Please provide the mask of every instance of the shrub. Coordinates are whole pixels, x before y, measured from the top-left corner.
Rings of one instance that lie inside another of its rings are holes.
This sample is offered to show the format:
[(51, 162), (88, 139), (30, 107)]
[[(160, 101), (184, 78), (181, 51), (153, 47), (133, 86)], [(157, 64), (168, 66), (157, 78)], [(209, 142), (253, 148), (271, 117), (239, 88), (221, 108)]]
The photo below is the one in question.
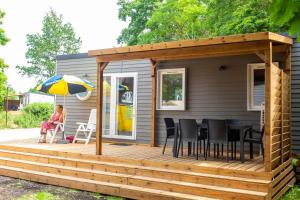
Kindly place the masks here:
[(23, 110), (23, 111), (22, 115), (18, 116), (14, 119), (14, 123), (18, 125), (19, 127), (26, 128), (39, 127), (42, 121), (46, 119), (49, 119), (51, 115), (53, 112), (54, 107), (53, 104), (45, 103), (34, 103), (27, 105)]
[(54, 109), (54, 105), (53, 104), (45, 103), (33, 103), (28, 105), (22, 110), (27, 114), (29, 114), (34, 116), (39, 119), (49, 119), (51, 115), (52, 114)]

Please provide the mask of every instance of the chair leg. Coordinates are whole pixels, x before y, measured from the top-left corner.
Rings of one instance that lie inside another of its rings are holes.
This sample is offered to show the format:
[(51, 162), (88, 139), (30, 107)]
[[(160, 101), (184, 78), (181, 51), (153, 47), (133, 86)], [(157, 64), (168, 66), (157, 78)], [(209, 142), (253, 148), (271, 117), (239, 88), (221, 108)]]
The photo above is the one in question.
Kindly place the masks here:
[(168, 136), (167, 138), (166, 136), (165, 141), (162, 153), (164, 155), (165, 150), (167, 142)]
[[(197, 138), (196, 145), (196, 158), (198, 161), (198, 155), (199, 157), (198, 150), (199, 142)], [(201, 141), (200, 142), (201, 144)]]
[(251, 143), (249, 143), (249, 149), (250, 155), (250, 159), (253, 159), (253, 144)]
[(230, 161), (229, 160), (229, 150), (228, 152), (229, 148), (229, 144), (227, 140), (226, 149), (226, 162)]
[(181, 156), (183, 156), (183, 141), (181, 141), (182, 145), (181, 143)]
[(200, 140), (200, 155), (202, 152), (202, 140)]
[(87, 145), (89, 143), (91, 136), (93, 132), (92, 128), (89, 132), (88, 137), (87, 137), (85, 145)]
[(178, 158), (179, 154), (180, 148), (182, 144), (181, 138), (179, 138), (178, 147), (176, 151), (177, 151), (176, 157)]
[(234, 149), (233, 145), (233, 141), (230, 142), (231, 146), (231, 157), (232, 161), (234, 158), (233, 153)]
[(203, 148), (206, 148), (205, 155), (205, 160), (207, 160), (208, 154), (209, 151), (210, 153), (209, 149), (210, 145), (209, 146), (209, 141), (207, 141), (207, 143), (206, 147)]
[(262, 142), (261, 144), (261, 148), (263, 159), (264, 157), (264, 146)]
[(219, 144), (217, 144), (217, 158), (219, 158)]
[(214, 143), (214, 158), (216, 158), (216, 145)]
[(206, 149), (205, 142), (205, 138), (203, 141), (203, 152), (205, 157), (206, 150), (205, 147)]
[(193, 157), (195, 154), (195, 150), (196, 146), (195, 142), (193, 142)]
[(234, 145), (234, 159), (236, 160), (237, 146), (237, 142), (235, 140)]
[(222, 153), (221, 154), (222, 158), (224, 154), (223, 155), (224, 151), (223, 153), (224, 148), (222, 143), (221, 150)]

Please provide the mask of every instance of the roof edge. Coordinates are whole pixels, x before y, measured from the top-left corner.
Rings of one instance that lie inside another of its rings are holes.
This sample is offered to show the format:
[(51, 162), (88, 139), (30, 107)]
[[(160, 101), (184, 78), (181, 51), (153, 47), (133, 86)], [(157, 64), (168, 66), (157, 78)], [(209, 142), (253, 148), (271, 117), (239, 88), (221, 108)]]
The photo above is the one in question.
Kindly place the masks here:
[(76, 59), (85, 58), (89, 58), (88, 53), (79, 53), (75, 54), (71, 54), (59, 55), (56, 56), (56, 60), (61, 60)]

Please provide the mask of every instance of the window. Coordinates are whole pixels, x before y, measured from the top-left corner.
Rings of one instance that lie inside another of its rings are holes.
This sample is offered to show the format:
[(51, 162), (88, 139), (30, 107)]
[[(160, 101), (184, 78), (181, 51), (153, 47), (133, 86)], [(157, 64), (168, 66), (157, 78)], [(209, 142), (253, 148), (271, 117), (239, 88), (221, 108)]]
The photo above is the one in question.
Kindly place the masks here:
[(261, 110), (261, 105), (264, 101), (264, 95), (265, 79), (265, 75), (264, 77), (265, 71), (265, 64), (263, 63), (258, 63), (256, 64), (249, 64), (248, 67), (248, 110), (259, 111)]
[[(248, 78), (247, 97), (247, 106), (248, 110), (255, 111), (260, 111), (261, 109), (261, 104), (264, 103), (265, 85), (265, 64), (263, 63), (257, 63), (253, 64), (248, 64), (248, 70), (247, 74)], [(278, 63), (274, 63), (274, 64), (278, 66)]]
[(177, 69), (164, 69), (158, 70), (158, 89), (157, 91), (158, 93), (157, 98), (158, 96), (157, 103), (157, 109), (162, 110), (185, 110), (185, 75), (186, 71), (185, 68), (179, 68)]

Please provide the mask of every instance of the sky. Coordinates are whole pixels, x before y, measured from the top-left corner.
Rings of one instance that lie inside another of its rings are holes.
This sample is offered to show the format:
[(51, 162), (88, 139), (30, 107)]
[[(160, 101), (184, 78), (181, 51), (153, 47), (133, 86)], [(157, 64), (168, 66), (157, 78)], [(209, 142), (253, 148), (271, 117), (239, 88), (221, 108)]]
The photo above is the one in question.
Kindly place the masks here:
[(88, 50), (113, 47), (118, 46), (116, 39), (126, 24), (118, 19), (118, 9), (117, 0), (0, 0), (0, 9), (4, 11), (6, 14), (4, 18), (2, 27), (11, 41), (4, 46), (0, 46), (0, 57), (4, 59), (5, 63), (9, 65), (9, 69), (5, 72), (8, 77), (8, 84), (18, 92), (25, 92), (36, 85), (36, 80), (32, 78), (23, 77), (18, 73), (14, 66), (27, 64), (25, 54), (27, 49), (26, 42), (26, 34), (31, 34), (40, 32), (42, 25), (42, 21), (45, 14), (51, 8), (60, 14), (62, 14), (64, 18), (64, 22), (70, 22), (73, 26), (77, 35), (82, 38), (82, 46), (79, 52), (87, 52)]

